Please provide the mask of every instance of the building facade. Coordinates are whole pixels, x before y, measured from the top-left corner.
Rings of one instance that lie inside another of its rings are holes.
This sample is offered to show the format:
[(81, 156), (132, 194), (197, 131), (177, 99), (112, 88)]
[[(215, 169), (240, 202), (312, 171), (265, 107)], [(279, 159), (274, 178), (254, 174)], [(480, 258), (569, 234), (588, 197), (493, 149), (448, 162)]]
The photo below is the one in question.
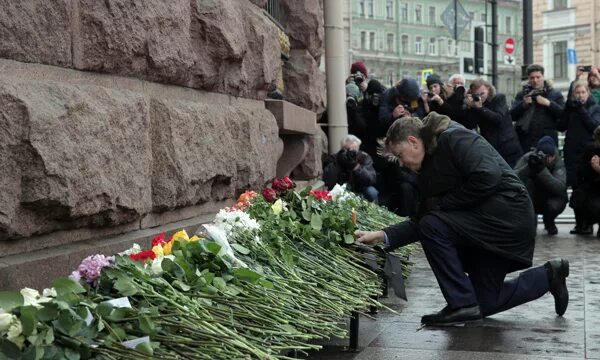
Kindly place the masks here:
[[(423, 69), (431, 69), (445, 79), (455, 73), (461, 72), (464, 63), (463, 58), (473, 58), (474, 38), (474, 26), (484, 26), (488, 40), (491, 35), (491, 5), (484, 1), (459, 1), (469, 19), (468, 24), (460, 34), (457, 42), (442, 20), (442, 15), (450, 6), (453, 10), (453, 1), (445, 0), (347, 0), (348, 12), (346, 16), (349, 49), (348, 64), (358, 60), (364, 61), (369, 69), (369, 76), (377, 79), (388, 86), (405, 77), (420, 79)], [(520, 71), (522, 40), (522, 10), (520, 1), (499, 0), (498, 5), (498, 67), (499, 71), (498, 90), (512, 97), (520, 88)], [(510, 65), (505, 65), (504, 40), (511, 36), (515, 41), (515, 51), (512, 55), (516, 60)], [(484, 46), (487, 61), (484, 73), (491, 73), (491, 46)], [(478, 75), (466, 74), (467, 79), (475, 79)], [(491, 76), (481, 75), (487, 77), (491, 80)]]
[(570, 82), (574, 79), (577, 65), (590, 65), (599, 66), (598, 50), (600, 45), (597, 35), (600, 12), (600, 2), (593, 0), (533, 0), (534, 62), (544, 65), (546, 78), (553, 79), (556, 88), (566, 93)]

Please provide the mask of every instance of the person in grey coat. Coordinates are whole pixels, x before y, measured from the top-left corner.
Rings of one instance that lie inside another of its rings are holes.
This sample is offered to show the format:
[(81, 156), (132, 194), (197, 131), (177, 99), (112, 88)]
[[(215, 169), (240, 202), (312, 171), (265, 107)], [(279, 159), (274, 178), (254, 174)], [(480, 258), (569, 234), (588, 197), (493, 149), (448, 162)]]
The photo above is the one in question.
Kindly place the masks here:
[(564, 108), (564, 98), (560, 92), (552, 88), (548, 82), (544, 80), (544, 69), (541, 65), (533, 64), (526, 68), (528, 80), (522, 91), (517, 94), (513, 102), (511, 113), (512, 120), (516, 123), (516, 130), (518, 135), (522, 150), (526, 152), (533, 148), (542, 137), (546, 135), (551, 136), (557, 144), (558, 142), (557, 122)]
[[(418, 174), (419, 204), (417, 215), (410, 220), (389, 227), (381, 231), (355, 231), (359, 242), (370, 244), (384, 242), (388, 251), (419, 240), (448, 305), (437, 313), (423, 316), (421, 322), (427, 325), (447, 325), (479, 320), (484, 316), (489, 316), (541, 297), (549, 291), (554, 296), (556, 314), (563, 315), (568, 305), (568, 292), (565, 280), (569, 273), (569, 262), (565, 259), (552, 260), (543, 265), (531, 268), (535, 242), (536, 218), (531, 200), (525, 187), (514, 172), (491, 145), (482, 137), (444, 116), (432, 112), (422, 120), (415, 118), (404, 118), (395, 122), (387, 133), (386, 144), (390, 152), (396, 156), (403, 166)], [(505, 280), (507, 273), (527, 268), (513, 279)]]
[(565, 209), (568, 201), (565, 165), (560, 156), (552, 138), (546, 135), (539, 141), (535, 150), (527, 153), (520, 159), (515, 167), (515, 171), (519, 177), (526, 186), (533, 203), (536, 214), (542, 214), (545, 228), (549, 235), (556, 235), (558, 232), (555, 222), (556, 217)]

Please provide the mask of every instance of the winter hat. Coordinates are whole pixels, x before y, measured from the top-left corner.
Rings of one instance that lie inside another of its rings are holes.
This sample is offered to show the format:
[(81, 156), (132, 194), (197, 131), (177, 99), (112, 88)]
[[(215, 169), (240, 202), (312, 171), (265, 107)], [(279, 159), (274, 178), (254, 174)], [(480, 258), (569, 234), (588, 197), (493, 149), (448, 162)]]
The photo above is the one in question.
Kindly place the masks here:
[(374, 79), (373, 79), (368, 82), (368, 86), (367, 87), (366, 92), (371, 95), (379, 93), (383, 93), (386, 89), (380, 82)]
[(435, 74), (431, 74), (433, 75), (429, 75), (426, 80), (427, 88), (429, 88), (434, 84), (438, 84), (442, 87), (443, 83), (439, 75)]
[(357, 73), (355, 72), (361, 72), (366, 78), (368, 75), (367, 68), (363, 61), (357, 61), (352, 64), (351, 67), (350, 73), (353, 74)]
[(537, 146), (537, 150), (542, 152), (547, 155), (554, 155), (556, 150), (554, 139), (549, 136), (544, 136), (538, 141)]
[(356, 99), (358, 99), (361, 95), (361, 93), (359, 87), (354, 83), (350, 83), (346, 85), (346, 96), (348, 97), (352, 97)]
[(418, 98), (420, 91), (419, 86), (415, 80), (408, 78), (403, 78), (400, 82), (395, 88), (395, 93), (396, 97), (403, 99), (413, 100)]

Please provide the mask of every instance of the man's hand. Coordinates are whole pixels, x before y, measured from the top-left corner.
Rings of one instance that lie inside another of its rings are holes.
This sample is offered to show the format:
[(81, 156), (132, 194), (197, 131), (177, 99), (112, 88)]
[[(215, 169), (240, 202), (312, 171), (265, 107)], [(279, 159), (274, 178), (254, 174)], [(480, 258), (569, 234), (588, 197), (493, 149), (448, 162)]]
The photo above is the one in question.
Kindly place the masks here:
[(366, 81), (361, 82), (359, 85), (358, 84), (360, 90), (361, 90), (362, 93), (366, 92), (367, 88), (368, 85)]
[(600, 173), (600, 157), (597, 155), (595, 155), (591, 158), (590, 163), (590, 164), (592, 168), (595, 172)]
[(536, 102), (540, 105), (548, 107), (549, 106), (551, 102), (546, 98), (540, 95), (539, 94), (536, 98)]
[(394, 119), (396, 119), (410, 114), (406, 108), (405, 109), (404, 105), (398, 105), (394, 110), (392, 115)]
[(365, 231), (357, 230), (354, 234), (357, 239), (358, 242), (369, 245), (373, 245), (377, 243), (384, 242), (385, 238), (385, 233), (382, 231)]
[(534, 153), (529, 156), (528, 163), (529, 168), (532, 174), (537, 174), (541, 172), (545, 167), (544, 159), (539, 156), (538, 154)]
[(436, 94), (437, 95), (434, 95), (431, 99), (431, 100), (436, 102), (440, 105), (441, 105), (445, 102), (444, 101), (440, 96)]
[(531, 105), (532, 103), (532, 98), (533, 97), (525, 95), (527, 96), (524, 96), (523, 100), (523, 104), (526, 105)]

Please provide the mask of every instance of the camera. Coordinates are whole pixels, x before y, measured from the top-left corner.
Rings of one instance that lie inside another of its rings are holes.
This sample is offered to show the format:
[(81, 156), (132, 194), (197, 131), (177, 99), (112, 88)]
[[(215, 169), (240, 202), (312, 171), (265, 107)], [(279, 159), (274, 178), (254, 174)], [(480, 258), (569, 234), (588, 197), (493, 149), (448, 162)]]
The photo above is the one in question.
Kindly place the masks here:
[(591, 72), (592, 68), (591, 64), (586, 66), (579, 66), (578, 69), (579, 70), (583, 72)]
[(352, 75), (353, 79), (357, 86), (364, 82), (365, 78), (364, 74), (363, 74), (359, 71)]
[(458, 95), (459, 96), (464, 96), (465, 92), (466, 92), (466, 88), (465, 87), (461, 85), (456, 85), (458, 86), (454, 86), (454, 93)]
[(542, 162), (542, 163), (545, 161), (546, 155), (545, 153), (539, 150), (534, 152), (529, 157), (535, 159), (535, 161)]
[(358, 151), (355, 150), (343, 149), (339, 152), (338, 157), (338, 163), (343, 167), (347, 169), (351, 169), (355, 167), (358, 162)]
[(541, 89), (534, 89), (530, 84), (526, 84), (523, 88), (523, 92), (524, 96), (530, 96), (534, 102), (536, 100), (537, 96), (545, 96), (546, 90), (545, 88)]
[(358, 107), (358, 103), (355, 97), (353, 96), (347, 96), (346, 101), (346, 105), (348, 109), (352, 109), (353, 110), (357, 108)]
[(475, 94), (472, 94), (472, 98), (474, 102), (479, 102), (481, 99), (481, 94), (477, 93), (473, 93)]

